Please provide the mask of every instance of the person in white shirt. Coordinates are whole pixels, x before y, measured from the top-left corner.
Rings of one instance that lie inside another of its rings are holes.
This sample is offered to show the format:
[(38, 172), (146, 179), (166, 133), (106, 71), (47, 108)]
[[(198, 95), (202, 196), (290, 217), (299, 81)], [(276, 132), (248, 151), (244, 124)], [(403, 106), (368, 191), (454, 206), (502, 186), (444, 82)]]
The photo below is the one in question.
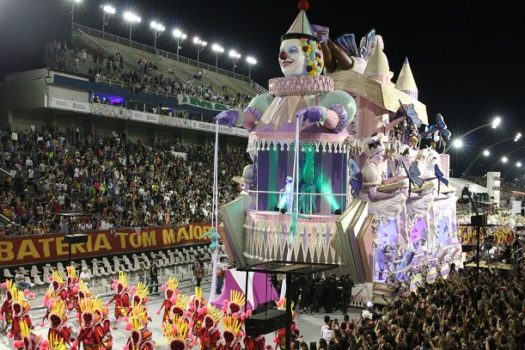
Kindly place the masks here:
[(332, 322), (329, 316), (325, 316), (324, 319), (325, 324), (321, 327), (321, 338), (325, 340), (328, 343), (332, 340), (333, 336)]
[(84, 267), (80, 275), (80, 279), (88, 286), (89, 286), (89, 283), (92, 277), (88, 268), (86, 267)]

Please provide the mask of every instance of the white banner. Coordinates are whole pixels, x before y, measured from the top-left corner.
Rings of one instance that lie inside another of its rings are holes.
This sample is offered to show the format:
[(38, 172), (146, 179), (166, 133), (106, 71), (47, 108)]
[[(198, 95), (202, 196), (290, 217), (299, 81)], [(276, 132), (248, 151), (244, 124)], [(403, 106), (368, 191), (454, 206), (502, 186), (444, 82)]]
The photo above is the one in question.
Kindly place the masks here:
[(90, 104), (86, 102), (79, 102), (71, 100), (60, 98), (54, 96), (48, 95), (48, 108), (55, 108), (59, 109), (70, 110), (83, 113), (90, 113), (91, 111)]
[(142, 121), (157, 124), (161, 123), (160, 122), (160, 116), (156, 114), (149, 113), (138, 111), (132, 111), (131, 118), (133, 120)]

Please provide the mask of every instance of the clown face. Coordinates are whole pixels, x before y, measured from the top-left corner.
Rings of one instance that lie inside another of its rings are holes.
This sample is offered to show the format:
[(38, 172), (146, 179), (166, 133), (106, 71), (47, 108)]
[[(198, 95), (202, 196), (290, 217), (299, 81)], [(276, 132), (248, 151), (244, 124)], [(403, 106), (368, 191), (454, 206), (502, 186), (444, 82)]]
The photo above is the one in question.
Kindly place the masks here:
[(302, 47), (302, 41), (299, 39), (287, 39), (281, 42), (279, 57), (279, 62), (281, 69), (282, 73), (287, 77), (294, 76), (302, 76), (306, 75), (306, 58), (303, 52)]

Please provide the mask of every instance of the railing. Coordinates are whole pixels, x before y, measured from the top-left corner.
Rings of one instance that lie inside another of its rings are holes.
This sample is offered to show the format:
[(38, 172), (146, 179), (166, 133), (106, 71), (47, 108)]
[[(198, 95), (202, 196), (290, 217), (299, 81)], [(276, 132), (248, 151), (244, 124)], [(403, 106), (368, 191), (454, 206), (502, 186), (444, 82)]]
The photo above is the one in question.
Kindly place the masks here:
[(110, 55), (114, 54), (103, 45), (94, 39), (90, 36), (83, 32), (82, 30), (78, 29), (77, 32), (81, 34), (83, 38), (93, 45), (95, 49), (100, 49), (105, 52), (104, 53), (108, 55)]
[[(346, 193), (312, 192), (313, 193), (305, 192), (299, 192), (299, 210), (300, 214), (317, 215), (330, 215), (334, 210), (334, 206), (339, 206), (335, 210), (339, 209), (343, 212), (347, 195)], [(268, 202), (268, 197), (275, 194), (278, 198), (278, 207), (282, 208), (286, 201), (286, 193), (282, 191), (265, 191), (249, 190), (248, 193), (250, 197), (250, 209), (253, 210), (259, 211), (259, 195), (261, 194), (266, 196)], [(320, 202), (325, 201), (330, 208), (329, 212), (325, 212), (320, 208), (316, 208), (317, 203), (320, 199)], [(297, 193), (293, 192), (293, 200), (295, 201)], [(261, 210), (267, 210), (267, 208), (261, 208)], [(292, 205), (295, 207), (295, 203)]]
[(97, 30), (92, 28), (75, 23), (73, 27), (76, 30), (81, 31), (86, 35), (93, 36), (120, 44), (129, 46), (136, 49), (156, 55), (160, 55), (167, 58), (190, 65), (205, 69), (226, 76), (253, 84), (255, 89), (260, 93), (263, 93), (267, 91), (265, 88), (254, 82), (247, 76), (243, 75), (201, 62), (179, 55), (147, 45), (143, 44), (124, 38), (111, 34)]

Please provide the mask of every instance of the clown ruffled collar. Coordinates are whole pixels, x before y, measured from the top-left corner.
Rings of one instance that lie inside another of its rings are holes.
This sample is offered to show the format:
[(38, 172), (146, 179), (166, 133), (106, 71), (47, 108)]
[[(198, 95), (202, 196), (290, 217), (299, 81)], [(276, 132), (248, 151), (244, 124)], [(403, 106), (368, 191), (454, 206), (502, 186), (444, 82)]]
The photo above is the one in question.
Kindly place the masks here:
[(332, 78), (328, 76), (294, 76), (292, 77), (282, 77), (274, 78), (269, 80), (269, 94), (276, 96), (303, 95), (311, 95), (319, 93), (334, 91), (334, 82)]

